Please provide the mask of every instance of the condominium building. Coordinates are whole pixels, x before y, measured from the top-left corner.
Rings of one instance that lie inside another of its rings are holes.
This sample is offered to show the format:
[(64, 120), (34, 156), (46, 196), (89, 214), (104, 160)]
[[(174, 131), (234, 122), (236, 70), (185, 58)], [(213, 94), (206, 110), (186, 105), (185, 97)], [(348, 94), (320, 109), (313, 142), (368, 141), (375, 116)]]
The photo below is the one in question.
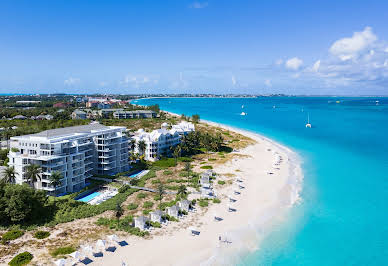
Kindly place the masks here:
[(15, 167), (16, 177), (16, 183), (20, 184), (24, 182), (28, 182), (26, 175), (27, 166), (31, 164), (38, 164), (41, 168), (40, 180), (33, 184), (35, 188), (46, 190), (50, 194), (54, 194), (55, 188), (50, 185), (50, 176), (54, 171), (58, 171), (63, 175), (62, 183), (57, 189), (57, 194), (77, 191), (85, 186), (86, 179), (95, 174), (104, 175), (110, 175), (128, 170), (128, 140), (124, 133), (126, 127), (105, 126), (97, 123), (87, 125), (47, 130), (36, 134), (20, 136), (11, 138), (11, 150), (9, 154), (9, 165)]
[(176, 125), (172, 125), (172, 130), (176, 130), (181, 136), (186, 135), (191, 132), (195, 131), (195, 127), (193, 123), (184, 121), (181, 121), (180, 123)]
[(113, 113), (113, 117), (116, 119), (124, 119), (143, 118), (155, 118), (157, 115), (157, 113), (153, 111), (149, 110), (140, 110), (130, 111), (126, 111), (120, 110), (122, 111), (117, 111)]
[[(139, 129), (132, 138), (136, 143), (135, 149), (135, 153), (143, 155), (145, 160), (155, 161), (156, 160), (163, 156), (167, 156), (171, 155), (171, 151), (173, 147), (177, 146), (181, 141), (181, 136), (179, 132), (173, 128), (168, 130), (168, 124), (163, 122), (161, 129), (155, 130), (151, 132), (146, 132), (142, 129)], [(145, 146), (145, 150), (140, 150), (139, 143), (144, 142)], [(186, 127), (185, 130), (189, 130)], [(185, 132), (182, 133), (185, 134)]]

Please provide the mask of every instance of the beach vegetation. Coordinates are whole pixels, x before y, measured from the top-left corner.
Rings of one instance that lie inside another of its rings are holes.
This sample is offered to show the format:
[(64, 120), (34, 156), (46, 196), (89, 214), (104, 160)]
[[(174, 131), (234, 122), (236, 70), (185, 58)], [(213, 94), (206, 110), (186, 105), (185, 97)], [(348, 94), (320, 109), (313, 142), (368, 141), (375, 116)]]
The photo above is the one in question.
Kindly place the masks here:
[(220, 185), (225, 185), (226, 183), (226, 182), (222, 180), (218, 180), (217, 184), (218, 183)]
[(2, 235), (1, 239), (1, 243), (5, 245), (6, 244), (11, 241), (16, 239), (19, 238), (24, 235), (24, 231), (16, 229), (11, 229), (13, 230), (8, 231)]
[(163, 170), (163, 175), (164, 175), (168, 176), (173, 175), (173, 171), (169, 170), (165, 170), (164, 172)]
[(204, 199), (200, 199), (202, 200), (199, 200), (199, 206), (202, 207), (208, 207), (208, 201)]
[(138, 204), (134, 203), (129, 203), (127, 207), (128, 210), (134, 210), (138, 208)]
[(214, 198), (213, 201), (213, 203), (218, 203), (216, 204), (221, 203), (221, 200), (218, 198)]
[(31, 253), (27, 252), (23, 252), (15, 256), (8, 264), (8, 265), (13, 266), (19, 266), (26, 265), (33, 259), (33, 255)]
[(203, 166), (199, 167), (202, 169), (213, 169), (213, 166), (209, 165), (205, 165)]
[(129, 215), (118, 221), (114, 219), (105, 218), (101, 217), (97, 220), (96, 224), (101, 226), (105, 226), (111, 228), (109, 229), (120, 231), (124, 231), (130, 234), (135, 235), (140, 237), (144, 237), (149, 235), (149, 232), (145, 231), (142, 231), (138, 228), (133, 227), (132, 225), (134, 220), (133, 216)]
[(143, 205), (143, 208), (148, 209), (152, 208), (154, 204), (153, 202), (149, 201), (145, 201)]
[(141, 193), (138, 193), (136, 197), (139, 199), (143, 199), (147, 197), (147, 194), (145, 193), (139, 192)]
[(34, 237), (38, 239), (44, 239), (50, 236), (50, 232), (46, 231), (37, 231), (34, 233)]
[(66, 255), (72, 253), (76, 251), (76, 248), (72, 246), (62, 246), (64, 247), (60, 247), (56, 248), (49, 253), (54, 257), (56, 257), (60, 255)]

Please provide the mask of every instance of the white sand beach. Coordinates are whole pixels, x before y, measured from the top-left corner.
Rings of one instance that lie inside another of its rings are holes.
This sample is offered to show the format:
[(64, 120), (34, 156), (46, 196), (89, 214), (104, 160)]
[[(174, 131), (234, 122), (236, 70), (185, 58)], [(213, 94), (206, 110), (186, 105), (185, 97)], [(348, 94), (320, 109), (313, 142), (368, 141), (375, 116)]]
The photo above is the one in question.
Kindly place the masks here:
[[(257, 143), (235, 153), (243, 155), (213, 170), (219, 175), (218, 180), (230, 180), (232, 177), (222, 175), (232, 173), (244, 181), (240, 184), (245, 188), (237, 188), (241, 194), (233, 194), (236, 184), (225, 186), (215, 186), (215, 192), (222, 202), (218, 204), (210, 204), (206, 211), (197, 206), (197, 213), (191, 213), (177, 223), (173, 223), (151, 232), (152, 239), (144, 239), (132, 236), (121, 235), (119, 239), (128, 241), (128, 246), (120, 247), (114, 252), (104, 252), (104, 256), (100, 258), (93, 258), (91, 265), (121, 265), (122, 261), (129, 265), (227, 265), (234, 264), (237, 255), (257, 249), (262, 238), (271, 230), (271, 225), (275, 222), (281, 220), (285, 213), (298, 199), (298, 194), (301, 188), (302, 176), (299, 160), (292, 151), (257, 134), (228, 127), (214, 123), (208, 122), (213, 125), (218, 126), (232, 130), (256, 140)], [(193, 236), (190, 232), (189, 227), (197, 229), (201, 234)], [(232, 195), (236, 202), (230, 202), (228, 195)], [(214, 214), (223, 219), (215, 222)], [(279, 158), (282, 158), (278, 165), (274, 165)], [(236, 210), (228, 212), (228, 206)]]

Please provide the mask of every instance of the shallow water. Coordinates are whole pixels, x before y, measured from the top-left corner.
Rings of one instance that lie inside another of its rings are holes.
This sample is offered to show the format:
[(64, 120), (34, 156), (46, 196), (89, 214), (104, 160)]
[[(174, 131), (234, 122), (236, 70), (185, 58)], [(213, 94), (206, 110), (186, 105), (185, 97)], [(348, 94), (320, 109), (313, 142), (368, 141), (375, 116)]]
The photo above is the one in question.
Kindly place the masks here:
[[(150, 105), (157, 103), (163, 110), (186, 115), (199, 114), (201, 118), (259, 133), (289, 147), (298, 153), (303, 161), (304, 184), (300, 204), (294, 206), (287, 216), (286, 222), (279, 223), (264, 240), (260, 245), (260, 249), (244, 254), (235, 264), (250, 265), (387, 265), (388, 250), (386, 242), (388, 235), (387, 211), (388, 193), (388, 98), (293, 97), (267, 97), (246, 99), (238, 98), (227, 99), (223, 98), (170, 98), (137, 100), (138, 104)], [(305, 129), (308, 113), (313, 129)], [(241, 116), (240, 112), (246, 112), (247, 116)]]

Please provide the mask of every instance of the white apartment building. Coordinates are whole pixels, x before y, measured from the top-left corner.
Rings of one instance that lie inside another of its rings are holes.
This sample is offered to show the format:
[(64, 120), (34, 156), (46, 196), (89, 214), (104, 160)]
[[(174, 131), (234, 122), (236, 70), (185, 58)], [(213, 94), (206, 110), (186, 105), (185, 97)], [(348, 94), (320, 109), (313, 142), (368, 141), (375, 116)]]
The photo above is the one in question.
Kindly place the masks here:
[(181, 121), (180, 123), (176, 125), (172, 125), (172, 130), (176, 130), (181, 136), (186, 135), (191, 132), (195, 131), (195, 127), (193, 123), (185, 121)]
[[(161, 129), (155, 130), (151, 132), (146, 132), (142, 129), (139, 129), (132, 138), (135, 140), (136, 144), (135, 152), (141, 154), (139, 155), (144, 155), (145, 160), (155, 161), (156, 160), (163, 156), (167, 156), (171, 154), (171, 148), (177, 146), (181, 141), (181, 135), (176, 128), (168, 129), (168, 124), (163, 122)], [(139, 146), (138, 144), (142, 141), (144, 141), (146, 147), (144, 153), (139, 150)], [(185, 131), (181, 133), (186, 135), (189, 131)], [(186, 127), (185, 130), (189, 130)]]
[(50, 185), (49, 177), (53, 171), (60, 171), (64, 177), (61, 186), (57, 188), (57, 194), (77, 191), (84, 187), (86, 179), (90, 177), (94, 174), (109, 175), (129, 170), (128, 157), (128, 140), (125, 134), (125, 127), (104, 126), (98, 123), (93, 123), (88, 125), (70, 127), (48, 130), (36, 134), (13, 137), (11, 139), (9, 158), (9, 165), (14, 166), (16, 173), (16, 183), (20, 184), (26, 181), (26, 170), (28, 165), (32, 164), (36, 164), (40, 166), (42, 170), (40, 180), (34, 184), (34, 188), (46, 190), (50, 194), (54, 194), (55, 188)]

